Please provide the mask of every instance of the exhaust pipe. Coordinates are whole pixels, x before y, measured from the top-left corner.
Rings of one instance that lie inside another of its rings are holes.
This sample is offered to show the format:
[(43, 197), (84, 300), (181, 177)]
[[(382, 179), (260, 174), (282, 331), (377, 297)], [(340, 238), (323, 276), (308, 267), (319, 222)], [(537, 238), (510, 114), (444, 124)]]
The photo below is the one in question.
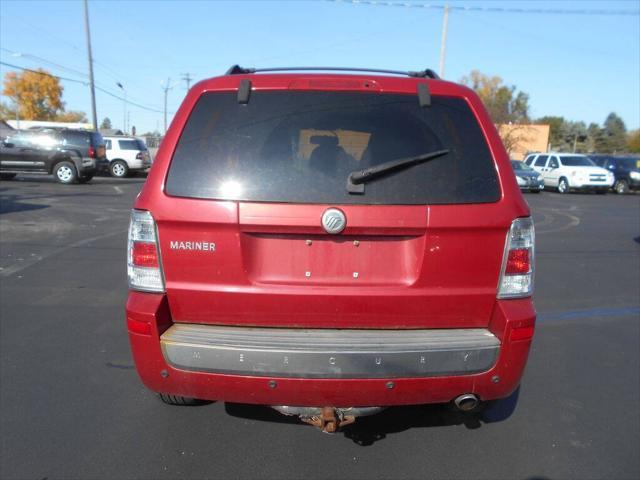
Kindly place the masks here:
[(454, 399), (454, 403), (457, 408), (461, 411), (468, 412), (473, 410), (479, 405), (479, 398), (474, 394), (469, 393), (461, 395)]

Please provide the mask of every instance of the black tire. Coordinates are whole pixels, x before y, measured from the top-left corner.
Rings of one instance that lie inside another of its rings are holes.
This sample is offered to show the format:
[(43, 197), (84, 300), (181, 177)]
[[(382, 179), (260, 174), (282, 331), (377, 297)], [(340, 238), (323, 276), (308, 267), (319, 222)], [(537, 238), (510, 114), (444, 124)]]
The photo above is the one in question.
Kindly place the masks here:
[(167, 394), (159, 393), (160, 399), (165, 403), (170, 405), (185, 406), (194, 406), (205, 405), (213, 402), (198, 399)]
[(0, 180), (11, 180), (16, 177), (17, 174), (15, 173), (3, 173), (1, 174), (0, 175)]
[(569, 185), (567, 180), (563, 177), (559, 179), (559, 180), (557, 189), (558, 193), (563, 194), (568, 193), (569, 189)]
[(627, 194), (629, 191), (629, 186), (626, 180), (620, 180), (616, 181), (613, 188), (617, 194)]
[(77, 170), (75, 166), (72, 162), (68, 161), (62, 161), (55, 165), (53, 172), (55, 179), (60, 183), (67, 184), (71, 184), (76, 182), (78, 178)]
[(109, 166), (109, 171), (111, 176), (117, 178), (126, 178), (129, 174), (129, 168), (127, 163), (121, 160), (116, 160), (111, 162)]
[(88, 175), (81, 177), (78, 178), (78, 182), (82, 184), (86, 183), (93, 179), (94, 175), (95, 174), (92, 174)]

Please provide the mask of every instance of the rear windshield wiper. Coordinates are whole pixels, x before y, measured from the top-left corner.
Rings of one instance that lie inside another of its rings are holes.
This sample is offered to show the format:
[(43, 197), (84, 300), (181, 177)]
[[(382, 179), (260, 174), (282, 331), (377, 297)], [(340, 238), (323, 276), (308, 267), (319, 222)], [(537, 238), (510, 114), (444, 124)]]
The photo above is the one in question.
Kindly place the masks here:
[(380, 164), (376, 166), (361, 170), (357, 170), (350, 173), (347, 180), (347, 192), (355, 194), (360, 194), (364, 193), (364, 184), (369, 181), (381, 176), (408, 168), (449, 153), (449, 149), (445, 149), (410, 157), (393, 160)]

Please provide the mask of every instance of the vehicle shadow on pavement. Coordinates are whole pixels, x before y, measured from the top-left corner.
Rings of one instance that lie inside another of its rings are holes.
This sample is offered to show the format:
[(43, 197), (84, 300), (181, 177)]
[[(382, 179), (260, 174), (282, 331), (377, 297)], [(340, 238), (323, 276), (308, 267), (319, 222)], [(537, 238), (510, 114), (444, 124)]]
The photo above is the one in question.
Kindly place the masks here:
[(20, 195), (8, 195), (0, 193), (0, 215), (9, 213), (29, 211), (49, 208), (49, 205), (27, 203), (23, 203), (27, 198)]
[[(395, 407), (391, 407), (373, 416), (359, 418), (354, 424), (345, 427), (338, 432), (358, 445), (363, 446), (370, 446), (377, 442), (386, 438), (388, 434), (398, 433), (411, 429), (464, 425), (467, 429), (476, 429), (485, 424), (503, 421), (510, 417), (516, 409), (519, 393), (519, 388), (510, 397), (488, 404), (486, 409), (476, 412), (460, 412), (448, 404), (419, 405)], [(252, 405), (225, 403), (225, 412), (231, 416), (261, 421), (292, 424), (299, 424), (304, 428), (313, 428), (307, 426), (296, 417), (283, 415), (268, 407)]]

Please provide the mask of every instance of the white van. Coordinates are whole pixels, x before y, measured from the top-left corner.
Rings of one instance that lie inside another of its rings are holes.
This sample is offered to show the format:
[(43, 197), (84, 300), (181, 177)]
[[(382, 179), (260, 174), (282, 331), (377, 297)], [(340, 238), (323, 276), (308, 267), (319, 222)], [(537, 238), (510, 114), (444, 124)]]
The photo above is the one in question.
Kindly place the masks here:
[(545, 187), (556, 188), (559, 193), (567, 193), (570, 189), (581, 190), (592, 190), (602, 194), (606, 193), (614, 183), (614, 175), (608, 171), (598, 166), (588, 157), (580, 154), (556, 153), (538, 153), (528, 155), (525, 160), (526, 164), (542, 175)]
[(118, 136), (104, 136), (106, 151), (106, 155), (109, 161), (109, 173), (114, 177), (122, 178), (128, 176), (131, 172), (144, 170), (150, 167), (151, 161), (148, 150), (144, 142), (140, 139), (134, 137)]

